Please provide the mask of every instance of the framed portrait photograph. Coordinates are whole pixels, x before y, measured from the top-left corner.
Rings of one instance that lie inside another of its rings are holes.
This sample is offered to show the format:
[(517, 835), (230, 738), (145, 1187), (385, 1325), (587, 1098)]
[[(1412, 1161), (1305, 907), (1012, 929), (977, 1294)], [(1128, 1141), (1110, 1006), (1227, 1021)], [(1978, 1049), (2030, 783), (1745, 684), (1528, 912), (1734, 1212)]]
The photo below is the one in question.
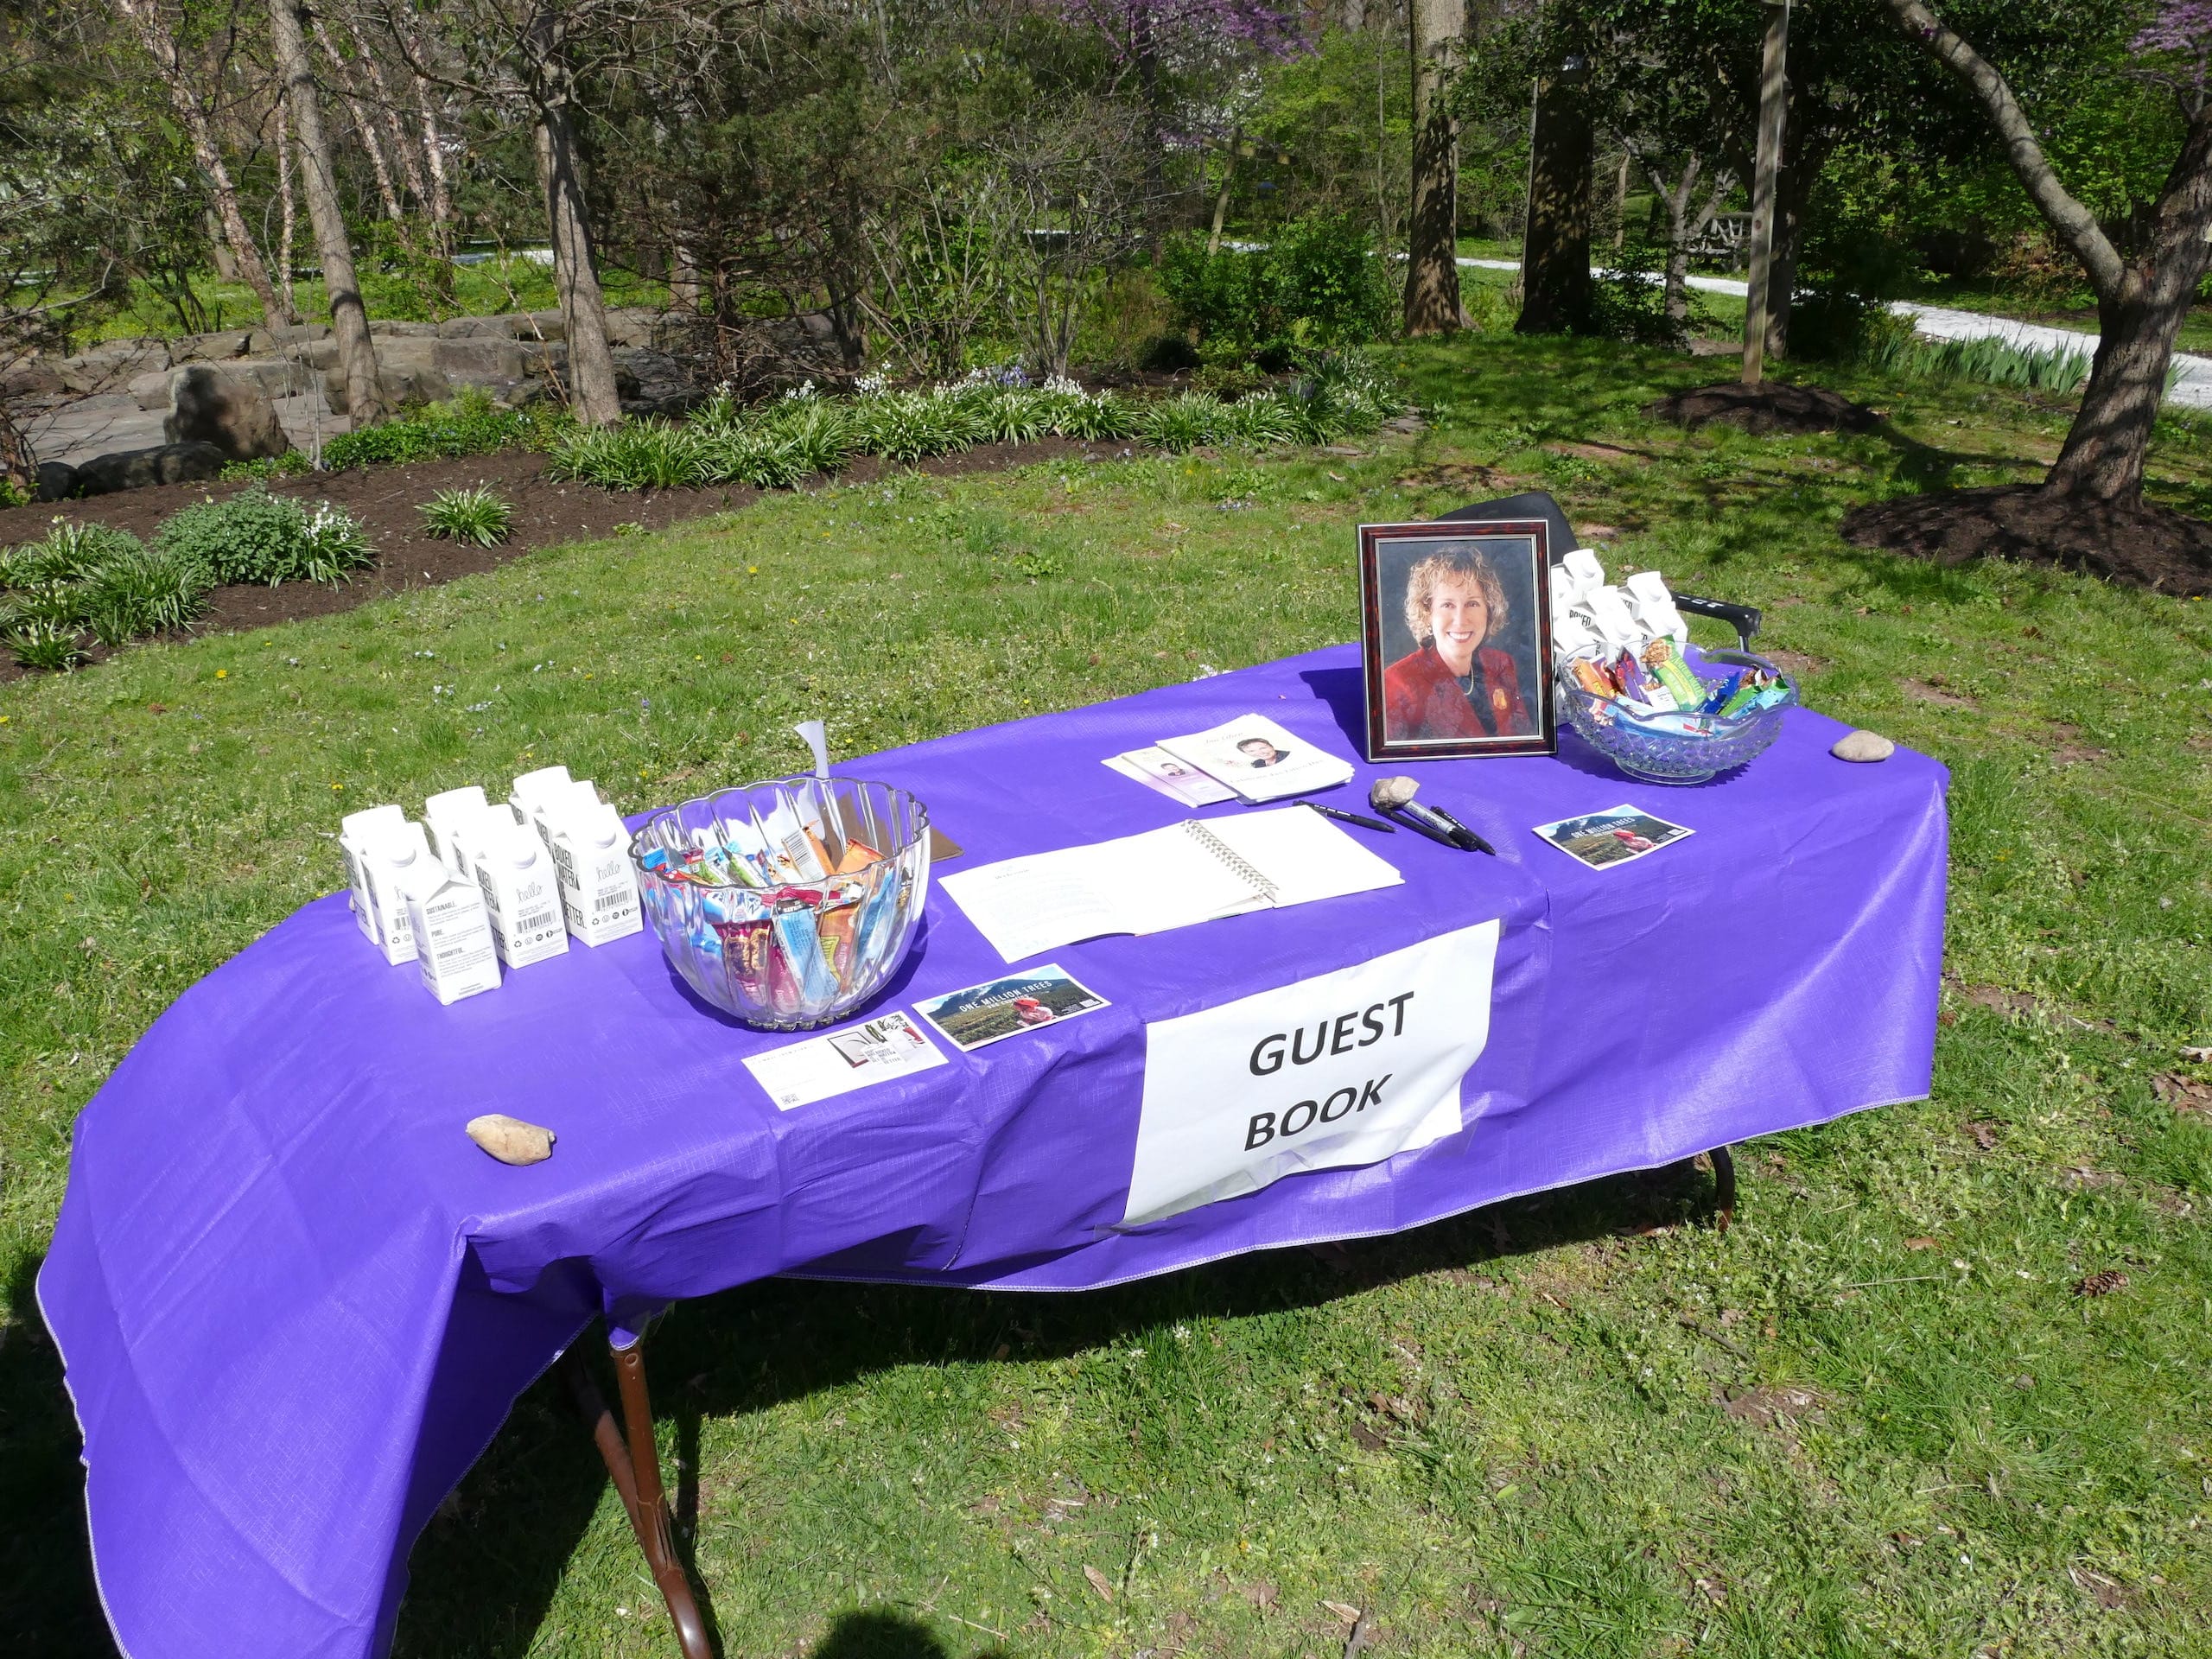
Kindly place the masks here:
[(1373, 760), (1554, 753), (1556, 715), (1551, 676), (1548, 526), (1540, 520), (1489, 523), (1363, 525), (1359, 531), (1367, 754)]

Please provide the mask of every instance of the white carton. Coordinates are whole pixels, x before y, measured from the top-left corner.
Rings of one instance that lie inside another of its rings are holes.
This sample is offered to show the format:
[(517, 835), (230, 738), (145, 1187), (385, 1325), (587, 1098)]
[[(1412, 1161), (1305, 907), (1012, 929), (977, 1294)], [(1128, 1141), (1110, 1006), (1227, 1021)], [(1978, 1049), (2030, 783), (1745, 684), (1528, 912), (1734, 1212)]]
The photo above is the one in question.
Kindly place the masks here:
[(556, 793), (568, 790), (574, 782), (565, 765), (554, 765), (516, 776), (508, 802), (519, 821), (533, 824), (541, 805)]
[(473, 875), (482, 895), (499, 960), (511, 970), (569, 950), (559, 878), (555, 862), (536, 834), (509, 817), (503, 828), (486, 823), (481, 838), (472, 849)]
[(1654, 636), (1665, 635), (1672, 638), (1678, 648), (1688, 644), (1688, 628), (1674, 603), (1673, 596), (1659, 572), (1646, 570), (1627, 577), (1622, 585), (1640, 623)]
[(641, 931), (644, 923), (629, 849), (630, 836), (612, 806), (596, 803), (587, 808), (580, 802), (551, 820), (553, 855), (558, 873), (567, 930), (582, 942), (594, 946)]
[(454, 830), (469, 817), (482, 813), (487, 807), (486, 797), (481, 785), (468, 785), (430, 796), (425, 802), (423, 819), (432, 849), (448, 868), (466, 874), (466, 870), (459, 860), (454, 841)]
[(381, 950), (389, 964), (397, 964), (416, 959), (416, 948), (400, 884), (415, 870), (435, 862), (421, 825), (405, 819), (396, 806), (350, 816), (341, 831), (340, 844), (346, 862), (351, 892), (349, 900), (364, 934)]
[(490, 803), (480, 810), (471, 811), (452, 822), (448, 829), (454, 855), (452, 868), (466, 878), (474, 880), (476, 861), (484, 845), (518, 823), (511, 808), (503, 803)]
[(418, 949), (418, 963), (423, 984), (444, 1006), (480, 992), (497, 988), (500, 982), (494, 944), (482, 896), (474, 885), (427, 857), (421, 869), (411, 871), (403, 885), (408, 917)]

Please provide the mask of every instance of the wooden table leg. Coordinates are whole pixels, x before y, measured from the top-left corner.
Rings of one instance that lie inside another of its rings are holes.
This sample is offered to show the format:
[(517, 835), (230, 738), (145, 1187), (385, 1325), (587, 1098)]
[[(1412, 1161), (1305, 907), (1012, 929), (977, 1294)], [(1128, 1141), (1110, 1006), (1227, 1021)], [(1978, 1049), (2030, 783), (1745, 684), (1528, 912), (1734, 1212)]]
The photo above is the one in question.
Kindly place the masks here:
[(620, 1427), (580, 1356), (572, 1349), (569, 1370), (572, 1389), (631, 1521), (639, 1543), (666, 1603), (684, 1659), (715, 1659), (715, 1651), (683, 1563), (675, 1550), (672, 1524), (661, 1480), (640, 1338), (628, 1348), (609, 1347), (617, 1372), (624, 1423)]
[(1714, 1205), (1718, 1219), (1718, 1230), (1726, 1233), (1732, 1224), (1738, 1200), (1736, 1171), (1729, 1147), (1724, 1145), (1712, 1149), (1708, 1154), (1716, 1181)]

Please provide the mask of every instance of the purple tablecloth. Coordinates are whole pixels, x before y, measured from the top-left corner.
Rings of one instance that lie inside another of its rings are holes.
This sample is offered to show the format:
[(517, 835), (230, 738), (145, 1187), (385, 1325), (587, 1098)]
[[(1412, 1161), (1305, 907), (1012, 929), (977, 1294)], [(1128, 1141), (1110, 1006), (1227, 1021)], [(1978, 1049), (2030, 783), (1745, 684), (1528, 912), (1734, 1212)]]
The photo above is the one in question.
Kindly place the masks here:
[[(1258, 1248), (1391, 1231), (1524, 1192), (1669, 1161), (1718, 1145), (1927, 1093), (1936, 1010), (1945, 878), (1944, 770), (1916, 753), (1862, 767), (1826, 754), (1842, 727), (1800, 710), (1772, 751), (1736, 777), (1688, 790), (1635, 785), (1567, 734), (1559, 757), (1427, 764), (1421, 788), (1489, 837), (1500, 856), (1463, 855), (1407, 834), (1365, 839), (1404, 871), (1404, 887), (1050, 953), (1112, 1007), (847, 1096), (779, 1112), (739, 1062), (788, 1039), (735, 1028), (682, 993), (649, 933), (524, 969), (499, 989), (445, 1009), (359, 937), (341, 894), (311, 903), (179, 999), (79, 1118), (69, 1187), (39, 1287), (85, 1430), (93, 1554), (108, 1614), (133, 1659), (378, 1655), (389, 1643), (412, 1541), (526, 1388), (595, 1312), (633, 1320), (655, 1305), (792, 1270), (1038, 1289), (1090, 1287)], [(1290, 1175), (1262, 1191), (1122, 1230), (1145, 1058), (1145, 1027), (1494, 919), (1500, 925), (1487, 1043), (1460, 1089), (1465, 1129), (1375, 1166)], [(1115, 702), (927, 742), (839, 768), (912, 787), (975, 863), (1158, 827), (1186, 814), (1100, 764), (1104, 756), (1257, 710), (1348, 757), (1357, 755), (1357, 653), (1338, 648)], [(1534, 838), (1529, 827), (1630, 800), (1696, 834), (1630, 865), (1593, 872)], [(941, 890), (931, 895), (925, 935), (880, 1008), (994, 977), (1004, 965)], [(518, 1170), (486, 1159), (460, 1128), (488, 1110), (550, 1125), (560, 1141), (550, 1162)]]

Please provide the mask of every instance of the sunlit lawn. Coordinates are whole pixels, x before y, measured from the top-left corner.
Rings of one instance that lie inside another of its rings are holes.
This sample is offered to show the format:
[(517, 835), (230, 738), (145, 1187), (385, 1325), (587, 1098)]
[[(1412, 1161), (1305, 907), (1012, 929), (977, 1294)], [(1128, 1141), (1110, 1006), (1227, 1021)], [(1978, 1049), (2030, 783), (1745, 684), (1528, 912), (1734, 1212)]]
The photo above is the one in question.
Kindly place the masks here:
[[(1901, 488), (2032, 477), (2066, 416), (1999, 394), (1835, 382), (1896, 413), (1876, 436), (1767, 441), (1653, 426), (1640, 406), (1713, 366), (1610, 347), (1484, 338), (1415, 354), (1408, 377), (1434, 424), (1364, 454), (1057, 463), (1011, 475), (818, 490), (663, 534), (541, 552), (485, 577), (268, 632), (137, 650), (84, 675), (0, 686), (0, 1237), (10, 1300), (0, 1368), (0, 1624), (15, 1653), (97, 1652), (70, 1415), (27, 1291), (65, 1181), (69, 1120), (151, 1018), (187, 985), (339, 877), (337, 813), (563, 759), (633, 808), (803, 764), (792, 721), (821, 713), (841, 754), (1099, 698), (1352, 637), (1351, 528), (1544, 483), (1624, 562), (1763, 607), (1816, 706), (1936, 753), (1954, 769), (1950, 968), (1934, 1098), (1744, 1148), (1745, 1206), (1727, 1234), (1700, 1223), (1702, 1178), (1630, 1179), (1511, 1205), (1325, 1262), (1299, 1251), (1090, 1296), (1019, 1298), (772, 1282), (680, 1308), (654, 1342), (664, 1451), (681, 1462), (682, 1527), (733, 1655), (1338, 1655), (1347, 1629), (1330, 1604), (1372, 1610), (1383, 1655), (2175, 1655), (2212, 1651), (2211, 1123), (2156, 1097), (2153, 1077), (2208, 1076), (2180, 1051), (2212, 1041), (2212, 609), (2030, 568), (1940, 570), (1847, 548), (1834, 526), (1851, 504)], [(537, 1389), (420, 1546), (398, 1645), (406, 1656), (670, 1654), (667, 1622), (566, 1397)], [(2177, 425), (2161, 438), (2158, 493), (2202, 512), (2212, 478), (2201, 429)]]

